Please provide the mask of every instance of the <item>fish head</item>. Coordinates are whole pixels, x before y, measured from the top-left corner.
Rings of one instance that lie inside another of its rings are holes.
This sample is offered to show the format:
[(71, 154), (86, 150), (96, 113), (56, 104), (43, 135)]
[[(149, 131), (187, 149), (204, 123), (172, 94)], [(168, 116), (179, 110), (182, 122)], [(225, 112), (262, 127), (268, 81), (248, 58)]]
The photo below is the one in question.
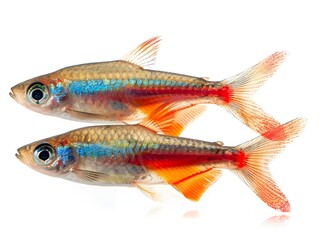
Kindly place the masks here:
[(61, 177), (66, 174), (70, 172), (76, 163), (76, 157), (73, 150), (72, 146), (68, 144), (65, 138), (57, 137), (51, 138), (35, 142), (24, 146), (18, 149), (16, 156), (19, 160), (31, 168), (41, 173), (52, 176), (57, 177)]
[(11, 88), (10, 96), (20, 104), (29, 109), (33, 111), (48, 115), (53, 115), (57, 104), (52, 93), (50, 88), (53, 84), (53, 82), (50, 78), (49, 74), (36, 77), (31, 79), (23, 82), (16, 85)]

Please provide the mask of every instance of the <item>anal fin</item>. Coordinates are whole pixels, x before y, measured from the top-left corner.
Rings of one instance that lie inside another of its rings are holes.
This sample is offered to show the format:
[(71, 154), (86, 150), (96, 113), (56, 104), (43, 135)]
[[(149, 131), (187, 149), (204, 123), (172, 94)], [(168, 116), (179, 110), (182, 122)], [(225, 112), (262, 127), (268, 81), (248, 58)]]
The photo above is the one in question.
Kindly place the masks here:
[(198, 201), (204, 192), (213, 184), (218, 180), (221, 175), (221, 171), (219, 170), (213, 169), (211, 168), (204, 171), (196, 173), (195, 174), (178, 181), (172, 184), (175, 188), (182, 192), (185, 197), (189, 199), (194, 201)]
[(143, 120), (140, 124), (144, 126), (153, 130), (158, 133), (163, 133), (172, 136), (179, 136), (186, 126), (203, 113), (206, 109), (206, 107), (202, 105), (192, 105), (186, 102), (184, 103), (175, 104), (173, 103), (168, 105), (164, 105), (164, 104), (156, 109)]
[(179, 167), (161, 168), (154, 170), (158, 175), (164, 179), (167, 183), (171, 185), (183, 194), (187, 198), (194, 201), (198, 201), (202, 195), (210, 186), (216, 182), (221, 175), (221, 171), (216, 169), (203, 167), (203, 166), (197, 167), (199, 166), (188, 166), (184, 167)]

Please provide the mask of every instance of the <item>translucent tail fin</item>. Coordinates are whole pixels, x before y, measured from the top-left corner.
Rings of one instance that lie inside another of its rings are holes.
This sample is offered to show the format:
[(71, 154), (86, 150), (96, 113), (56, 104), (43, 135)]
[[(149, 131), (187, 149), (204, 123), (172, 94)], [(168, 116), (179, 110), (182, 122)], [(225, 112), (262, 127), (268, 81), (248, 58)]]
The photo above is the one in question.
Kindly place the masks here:
[(274, 74), (282, 62), (284, 61), (286, 54), (285, 52), (276, 52), (256, 65), (245, 71), (233, 77), (226, 79), (222, 83), (229, 86), (230, 90), (229, 103), (225, 106), (227, 110), (244, 123), (249, 127), (254, 130), (262, 134), (280, 125), (274, 118), (263, 111), (262, 108), (252, 101), (250, 97), (256, 90), (264, 84), (266, 80)]
[[(305, 119), (299, 118), (271, 130), (264, 134), (264, 136), (260, 136), (252, 140), (237, 146), (245, 152), (245, 158), (235, 171), (238, 175), (261, 199), (272, 208), (285, 212), (290, 212), (290, 205), (285, 195), (281, 191), (274, 181), (268, 168), (268, 165), (271, 160), (284, 149), (286, 145), (299, 135), (305, 124)], [(270, 136), (275, 141), (272, 141), (267, 138), (265, 138)]]

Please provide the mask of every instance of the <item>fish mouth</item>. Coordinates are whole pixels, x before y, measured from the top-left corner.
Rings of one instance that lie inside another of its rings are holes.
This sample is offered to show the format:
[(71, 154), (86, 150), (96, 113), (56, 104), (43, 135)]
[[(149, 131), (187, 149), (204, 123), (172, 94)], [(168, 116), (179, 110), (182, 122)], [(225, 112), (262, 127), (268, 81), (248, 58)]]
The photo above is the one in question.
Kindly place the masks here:
[(22, 160), (22, 158), (19, 150), (18, 149), (16, 155), (15, 153), (16, 158), (18, 158), (21, 162)]
[(16, 158), (20, 160), (21, 162), (25, 164), (25, 162), (23, 156), (21, 152), (22, 149), (17, 149), (17, 153), (15, 154)]
[(9, 94), (15, 101), (16, 99), (16, 97), (12, 90), (11, 91)]
[(27, 145), (23, 147), (17, 149), (17, 153), (15, 154), (16, 158), (20, 160), (23, 163), (27, 165), (31, 165), (30, 164), (32, 161), (29, 160), (28, 155), (28, 151), (30, 151), (30, 145)]

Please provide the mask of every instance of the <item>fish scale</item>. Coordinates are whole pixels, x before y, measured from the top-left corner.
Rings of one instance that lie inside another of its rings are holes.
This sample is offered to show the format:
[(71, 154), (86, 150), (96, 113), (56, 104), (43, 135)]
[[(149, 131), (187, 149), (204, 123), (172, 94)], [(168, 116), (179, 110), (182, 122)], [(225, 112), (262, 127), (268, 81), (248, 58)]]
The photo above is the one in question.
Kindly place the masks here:
[[(273, 117), (263, 111), (250, 97), (256, 90), (264, 84), (266, 80), (274, 74), (285, 58), (285, 52), (276, 52), (254, 66), (239, 74), (220, 81), (212, 82), (205, 78), (188, 75), (149, 69), (150, 65), (154, 65), (160, 42), (160, 37), (154, 37), (141, 44), (121, 60), (105, 62), (83, 64), (64, 68), (23, 82), (13, 87), (10, 95), (18, 102), (29, 109), (41, 113), (79, 121), (105, 123), (140, 124), (149, 119), (152, 113), (164, 110), (171, 111), (171, 121), (176, 115), (183, 119), (176, 128), (160, 128), (162, 119), (153, 118), (153, 125), (157, 125), (158, 132), (177, 137), (189, 123), (206, 110), (202, 104), (216, 104), (226, 109), (242, 122), (252, 129), (262, 134), (280, 125)], [(32, 95), (35, 90), (38, 95)]]
[[(141, 125), (121, 126), (97, 126), (80, 129), (32, 143), (18, 149), (17, 158), (30, 167), (44, 174), (86, 184), (103, 185), (136, 186), (153, 199), (159, 194), (153, 188), (154, 184), (167, 183), (179, 191), (188, 199), (197, 201), (208, 188), (218, 180), (223, 168), (235, 173), (269, 206), (284, 212), (290, 211), (290, 204), (273, 179), (268, 168), (270, 161), (290, 142), (297, 136), (304, 126), (304, 119), (297, 119), (282, 125), (264, 111), (250, 99), (250, 95), (256, 91), (274, 73), (285, 58), (285, 52), (277, 52), (242, 73), (218, 82), (209, 82), (207, 78), (197, 77), (148, 69), (155, 61), (160, 39), (154, 37), (139, 46), (121, 60), (109, 62), (85, 64), (69, 67), (25, 81), (13, 87), (10, 95), (19, 103), (32, 110), (69, 119), (96, 122), (114, 121), (129, 124), (139, 123)], [(256, 138), (234, 147), (224, 146), (222, 142), (208, 142), (178, 137), (185, 127), (206, 109), (201, 104), (216, 104), (222, 106), (249, 127), (262, 134)]]
[[(226, 169), (234, 172), (266, 203), (273, 208), (286, 212), (290, 210), (290, 204), (273, 179), (268, 168), (269, 162), (290, 142), (297, 136), (304, 126), (304, 119), (296, 119), (263, 134), (256, 138), (234, 147), (224, 146), (222, 142), (208, 142), (158, 134), (152, 130), (140, 125), (128, 126), (94, 126), (71, 131), (54, 137), (35, 142), (18, 149), (17, 157), (23, 162), (37, 171), (53, 176), (81, 183), (99, 185), (136, 186), (152, 198), (158, 194), (152, 188), (155, 184), (165, 183), (170, 184), (190, 200), (198, 200), (202, 195), (221, 175), (221, 169)], [(271, 135), (272, 140), (268, 139)]]
[[(139, 165), (142, 163), (135, 163), (134, 158), (139, 155), (145, 156), (145, 152), (157, 152), (157, 154), (163, 153), (164, 155), (171, 154), (192, 153), (194, 161), (198, 158), (197, 154), (214, 154), (215, 151), (220, 151), (221, 147), (220, 145), (196, 140), (177, 138), (155, 134), (144, 127), (136, 126), (107, 126), (105, 127), (91, 127), (81, 130), (73, 132), (68, 138), (73, 139), (82, 139), (82, 140), (68, 143), (77, 150), (76, 151), (80, 156), (81, 161), (90, 161), (91, 158), (101, 159), (103, 161), (108, 158), (117, 161), (118, 157), (125, 158), (130, 164)], [(101, 132), (100, 137), (96, 132)], [(199, 160), (198, 164), (203, 164)], [(176, 158), (173, 155), (172, 158)], [(229, 148), (224, 148), (225, 150)]]

